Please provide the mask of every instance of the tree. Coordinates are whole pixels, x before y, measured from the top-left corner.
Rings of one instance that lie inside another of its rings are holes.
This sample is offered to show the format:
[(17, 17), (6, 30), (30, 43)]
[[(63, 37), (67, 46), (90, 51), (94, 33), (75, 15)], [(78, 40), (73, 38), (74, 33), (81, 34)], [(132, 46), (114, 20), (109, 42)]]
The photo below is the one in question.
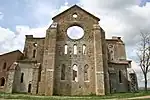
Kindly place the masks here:
[(140, 41), (138, 45), (138, 49), (137, 53), (138, 57), (139, 65), (143, 73), (145, 82), (145, 90), (147, 93), (147, 75), (150, 65), (150, 33), (139, 32), (141, 33), (140, 36)]

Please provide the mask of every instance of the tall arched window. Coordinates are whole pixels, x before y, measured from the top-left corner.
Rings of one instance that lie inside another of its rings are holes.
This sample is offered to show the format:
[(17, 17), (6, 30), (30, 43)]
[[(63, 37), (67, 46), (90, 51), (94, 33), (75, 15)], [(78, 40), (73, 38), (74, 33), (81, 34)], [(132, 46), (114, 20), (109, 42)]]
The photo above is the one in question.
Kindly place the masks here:
[(76, 43), (73, 47), (73, 50), (75, 56), (77, 53), (77, 46)]
[(29, 84), (28, 87), (28, 93), (31, 93), (31, 84)]
[(0, 86), (4, 86), (5, 84), (5, 78), (3, 76), (0, 80)]
[(21, 81), (20, 79), (21, 83), (23, 83), (24, 77), (24, 73), (21, 73)]
[(76, 64), (74, 64), (73, 67), (73, 81), (78, 82), (78, 68)]
[(120, 69), (119, 72), (119, 83), (122, 83), (122, 73)]
[(86, 52), (86, 47), (85, 43), (82, 47), (82, 52), (85, 56)]
[(68, 47), (66, 43), (64, 49), (64, 54), (67, 54), (68, 52)]
[(8, 63), (4, 62), (3, 69), (6, 69), (7, 64)]
[(33, 58), (37, 57), (36, 56), (36, 50), (33, 50)]
[(63, 64), (61, 67), (61, 80), (65, 80), (66, 74), (66, 66)]
[(89, 81), (89, 67), (90, 66), (86, 65), (84, 67), (84, 81)]

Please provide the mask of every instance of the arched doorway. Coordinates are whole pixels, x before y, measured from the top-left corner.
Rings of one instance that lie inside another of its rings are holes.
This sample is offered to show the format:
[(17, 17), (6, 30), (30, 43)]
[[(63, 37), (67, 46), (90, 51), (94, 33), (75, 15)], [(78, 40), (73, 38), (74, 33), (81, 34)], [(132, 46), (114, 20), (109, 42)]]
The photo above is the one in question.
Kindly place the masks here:
[(0, 80), (0, 86), (4, 86), (5, 84), (5, 78), (3, 76)]
[(28, 87), (28, 93), (31, 93), (31, 84), (29, 84)]

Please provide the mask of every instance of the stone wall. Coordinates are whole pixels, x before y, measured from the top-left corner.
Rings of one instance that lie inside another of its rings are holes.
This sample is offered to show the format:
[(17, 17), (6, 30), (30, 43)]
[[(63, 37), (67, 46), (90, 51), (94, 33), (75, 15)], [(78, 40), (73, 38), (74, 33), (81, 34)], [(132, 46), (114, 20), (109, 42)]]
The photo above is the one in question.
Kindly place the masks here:
[[(121, 64), (117, 63), (109, 63), (109, 69), (112, 71), (109, 71), (109, 75), (110, 79), (109, 77), (110, 81), (110, 85), (111, 93), (120, 92), (128, 92), (129, 91), (128, 80), (127, 72), (128, 64), (119, 63)], [(119, 75), (119, 70), (121, 73), (120, 77)], [(119, 76), (121, 80), (120, 82), (119, 80)]]
[[(6, 84), (12, 88), (8, 89), (9, 92), (23, 92), (35, 94), (46, 95), (88, 95), (92, 94), (101, 95), (105, 95), (111, 91), (111, 93), (118, 92), (128, 92), (127, 67), (130, 66), (128, 61), (126, 59), (125, 46), (122, 40), (118, 37), (114, 37), (111, 39), (105, 39), (105, 33), (103, 29), (99, 25), (100, 19), (96, 17), (79, 7), (75, 5), (62, 13), (53, 18), (53, 22), (50, 26), (46, 31), (46, 38), (36, 38), (31, 35), (26, 35), (26, 39), (24, 49), (24, 58), (18, 61), (18, 69), (12, 70), (9, 71), (9, 84)], [(71, 39), (67, 34), (68, 28), (73, 26), (78, 26), (84, 30), (84, 36), (78, 39)], [(83, 53), (83, 46), (85, 46), (85, 53)], [(75, 46), (77, 51), (75, 55)], [(120, 62), (125, 60), (125, 63)], [(67, 46), (67, 49), (64, 47)]]
[(19, 92), (29, 93), (28, 92), (28, 87), (30, 83), (32, 86), (32, 82), (33, 78), (32, 80), (33, 76), (33, 69), (34, 63), (30, 63), (30, 62), (27, 63), (19, 62), (19, 66), (21, 71), (20, 74), (20, 78), (22, 73), (23, 73), (23, 80), (21, 83), (21, 77), (20, 80), (18, 82), (17, 81), (15, 85), (19, 85), (20, 83), (20, 91)]
[[(44, 52), (41, 76), (41, 81), (39, 87), (39, 92), (40, 94), (51, 95), (55, 94), (60, 95), (87, 95), (92, 94), (103, 95), (105, 94), (104, 69), (103, 59), (102, 46), (102, 42), (104, 37), (101, 36), (101, 32), (100, 27), (98, 23), (99, 19), (95, 17), (94, 17), (85, 11), (76, 6), (75, 6), (61, 14), (53, 19), (53, 23), (47, 31), (45, 41)], [(84, 29), (84, 35), (81, 39), (75, 40), (70, 39), (67, 35), (67, 29), (72, 26), (78, 26)], [(85, 64), (89, 66), (89, 81), (84, 81), (84, 68)], [(78, 81), (75, 81), (72, 79), (73, 75), (73, 65), (77, 65), (78, 69), (77, 75), (78, 77)], [(65, 80), (61, 80), (61, 69), (62, 65), (66, 65), (66, 76)], [(77, 44), (77, 53), (75, 56), (73, 53), (73, 46)], [(86, 55), (82, 55), (82, 49), (83, 45), (86, 45)], [(67, 45), (68, 47), (68, 53), (64, 55), (64, 46)], [(77, 18), (73, 18), (73, 14), (77, 14)]]
[(112, 39), (106, 39), (107, 43), (108, 54), (109, 56), (108, 55), (109, 61), (111, 61), (126, 60), (126, 59), (125, 44), (123, 42), (120, 37), (112, 37)]
[(9, 81), (7, 80), (8, 76), (9, 72), (8, 72), (12, 64), (16, 61), (22, 58), (23, 56), (23, 55), (19, 50), (15, 50), (17, 51), (14, 51), (0, 55), (0, 85), (1, 83), (1, 79), (4, 78), (5, 79), (5, 83), (4, 86), (0, 86), (0, 91), (3, 91), (4, 93), (6, 86), (5, 88), (5, 84)]
[[(32, 60), (42, 63), (43, 59), (44, 47), (44, 42), (45, 38), (34, 38), (33, 35), (26, 35), (26, 39), (24, 48), (24, 52), (23, 50), (25, 57), (24, 55), (24, 59), (26, 59), (30, 61), (34, 61)], [(35, 57), (33, 57), (33, 56), (35, 52)]]

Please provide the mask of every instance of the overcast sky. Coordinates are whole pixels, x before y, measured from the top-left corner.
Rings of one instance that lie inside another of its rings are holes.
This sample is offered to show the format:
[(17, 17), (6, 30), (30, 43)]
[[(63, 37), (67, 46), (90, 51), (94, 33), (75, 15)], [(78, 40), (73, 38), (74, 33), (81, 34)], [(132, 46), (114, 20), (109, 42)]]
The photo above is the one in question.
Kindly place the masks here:
[(95, 15), (101, 19), (100, 24), (101, 27), (105, 30), (107, 38), (111, 38), (113, 36), (121, 36), (126, 45), (127, 56), (128, 58), (133, 60), (134, 69), (137, 69), (138, 64), (134, 63), (136, 62), (136, 55), (135, 51), (136, 47), (136, 44), (139, 40), (139, 32), (141, 31), (150, 32), (150, 2), (145, 3), (145, 5), (141, 6), (139, 6), (141, 2), (140, 0), (91, 0), (78, 0), (26, 0), (0, 0), (0, 50), (0, 54), (14, 50), (18, 49), (22, 51), (24, 46), (25, 36), (27, 34), (32, 34), (35, 36), (40, 37), (44, 37), (45, 35), (45, 31), (52, 22), (51, 18), (57, 14), (63, 11), (73, 5), (76, 4), (80, 6), (84, 9)]

